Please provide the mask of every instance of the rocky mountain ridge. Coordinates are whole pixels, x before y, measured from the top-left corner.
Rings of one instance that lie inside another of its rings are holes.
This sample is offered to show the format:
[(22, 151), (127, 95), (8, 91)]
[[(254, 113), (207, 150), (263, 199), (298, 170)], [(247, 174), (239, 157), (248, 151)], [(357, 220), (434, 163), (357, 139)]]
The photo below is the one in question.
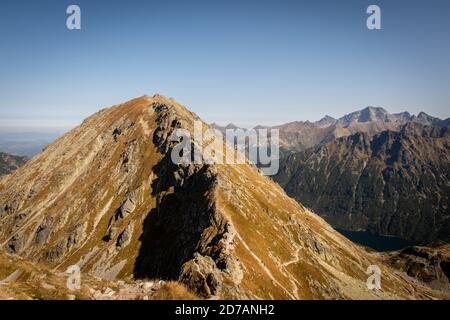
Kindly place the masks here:
[[(399, 131), (403, 125), (410, 122), (428, 125), (443, 127), (450, 125), (450, 118), (444, 120), (434, 117), (422, 112), (417, 115), (412, 115), (408, 112), (396, 113), (392, 114), (380, 107), (365, 107), (367, 108), (347, 114), (337, 119), (327, 115), (323, 118), (316, 122), (304, 121), (296, 121), (271, 127), (265, 126), (258, 126), (254, 128), (271, 128), (279, 130), (280, 138), (280, 146), (283, 154), (287, 154), (298, 151), (302, 151), (328, 142), (340, 137), (349, 136), (358, 132), (363, 132), (372, 135), (388, 130), (395, 131)], [(213, 126), (223, 132), (227, 129), (235, 129), (239, 127), (232, 124), (223, 127), (214, 123)]]
[(374, 136), (360, 133), (334, 140), (324, 145), (291, 155), (282, 161), (279, 173), (275, 178), (289, 194), (315, 211), (335, 227), (351, 230), (368, 230), (376, 234), (396, 236), (405, 239), (427, 242), (439, 239), (448, 240), (450, 233), (449, 217), (450, 179), (450, 134), (449, 127), (424, 126), (418, 123), (412, 122), (403, 125), (400, 131), (385, 131)]
[[(381, 258), (368, 253), (339, 234), (322, 219), (287, 196), (279, 186), (263, 175), (250, 163), (238, 165), (192, 164), (175, 165), (169, 158), (176, 141), (170, 139), (175, 129), (182, 128), (191, 132), (193, 121), (201, 119), (174, 101), (157, 95), (152, 97), (145, 96), (102, 110), (88, 118), (78, 127), (58, 139), (17, 171), (0, 179), (0, 244), (7, 253), (29, 262), (41, 264), (55, 272), (62, 272), (72, 265), (80, 266), (82, 274), (112, 282), (151, 279), (180, 282), (197, 295), (204, 298), (259, 299), (411, 299), (446, 298), (443, 294), (413, 283), (382, 262)], [(379, 290), (368, 290), (366, 269), (371, 265), (379, 265), (383, 275), (383, 287)]]

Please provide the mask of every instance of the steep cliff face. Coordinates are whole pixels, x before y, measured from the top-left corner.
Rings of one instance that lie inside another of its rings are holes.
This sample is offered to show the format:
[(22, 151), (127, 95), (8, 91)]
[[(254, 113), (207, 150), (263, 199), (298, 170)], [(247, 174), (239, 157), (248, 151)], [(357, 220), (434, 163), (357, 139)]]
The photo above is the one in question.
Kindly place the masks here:
[[(122, 280), (157, 279), (179, 281), (200, 297), (290, 299), (425, 298), (436, 294), (427, 288), (411, 284), (382, 263), (380, 259), (367, 253), (337, 233), (323, 220), (287, 196), (279, 186), (264, 176), (251, 164), (223, 165), (201, 163), (176, 165), (169, 159), (175, 143), (169, 138), (177, 127), (193, 132), (193, 121), (200, 118), (174, 101), (160, 96), (144, 97), (103, 110), (85, 120), (82, 124), (53, 143), (23, 167), (0, 181), (0, 240), (3, 250), (22, 259), (39, 263), (55, 271), (62, 271), (76, 263), (83, 273), (110, 281)], [(377, 291), (366, 289), (367, 267), (374, 264), (379, 265), (383, 275), (383, 288)]]
[(6, 153), (0, 152), (0, 176), (2, 176), (10, 173), (16, 170), (20, 167), (26, 163), (27, 159), (26, 157), (16, 156), (11, 155)]
[(437, 239), (448, 239), (450, 235), (449, 205), (450, 189), (450, 133), (448, 127), (435, 127), (423, 126), (417, 123), (408, 123), (398, 132), (386, 131), (373, 137), (360, 133), (333, 141), (323, 146), (303, 152), (294, 154), (287, 158), (281, 166), (280, 173), (275, 179), (283, 186), (287, 193), (314, 210), (335, 227), (354, 230), (367, 229), (377, 234), (397, 236), (406, 239), (421, 241), (431, 241)]

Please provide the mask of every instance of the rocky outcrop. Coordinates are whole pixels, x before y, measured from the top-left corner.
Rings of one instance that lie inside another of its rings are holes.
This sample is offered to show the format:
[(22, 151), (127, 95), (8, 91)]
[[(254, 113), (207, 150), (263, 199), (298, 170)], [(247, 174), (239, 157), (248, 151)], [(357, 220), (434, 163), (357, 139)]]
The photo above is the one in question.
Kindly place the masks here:
[(164, 299), (193, 300), (200, 298), (186, 289), (186, 287), (179, 283), (173, 282), (141, 280), (125, 281), (120, 280), (113, 282), (83, 274), (80, 283), (80, 288), (77, 290), (72, 290), (66, 286), (71, 274), (63, 272), (56, 272), (42, 264), (32, 263), (16, 255), (12, 255), (0, 252), (0, 300), (12, 299), (31, 300), (53, 299), (62, 300), (156, 300)]
[(426, 247), (415, 246), (406, 248), (402, 250), (384, 254), (383, 256), (386, 262), (394, 268), (403, 272), (408, 276), (412, 277), (436, 290), (441, 290), (450, 294), (450, 245), (446, 244), (433, 244)]
[(450, 133), (448, 127), (435, 127), (423, 126), (417, 123), (408, 123), (398, 132), (386, 131), (372, 137), (362, 133), (336, 140), (317, 148), (294, 154), (285, 159), (280, 167), (280, 172), (274, 179), (281, 184), (288, 194), (294, 197), (300, 202), (311, 208), (334, 226), (344, 229), (355, 230), (367, 229), (373, 233), (383, 235), (391, 235), (410, 240), (427, 242), (437, 239), (449, 239), (450, 235), (449, 203), (450, 191), (449, 187), (450, 169)]
[[(222, 284), (224, 278), (230, 279), (231, 269), (226, 269), (232, 259), (230, 253), (234, 235), (233, 228), (230, 223), (217, 207), (215, 201), (217, 189), (217, 168), (204, 164), (197, 164), (177, 165), (173, 164), (170, 157), (172, 149), (176, 142), (169, 141), (174, 129), (184, 126), (189, 129), (192, 124), (192, 119), (182, 117), (165, 105), (156, 105), (158, 127), (153, 136), (153, 141), (159, 152), (166, 155), (154, 169), (155, 176), (152, 186), (152, 192), (156, 199), (156, 206), (144, 222), (144, 231), (141, 237), (142, 246), (136, 263), (135, 276), (142, 278), (176, 279), (185, 284), (193, 291), (204, 297), (216, 295), (220, 292), (218, 278)], [(206, 281), (201, 284), (201, 279)], [(200, 263), (205, 261), (209, 263)]]

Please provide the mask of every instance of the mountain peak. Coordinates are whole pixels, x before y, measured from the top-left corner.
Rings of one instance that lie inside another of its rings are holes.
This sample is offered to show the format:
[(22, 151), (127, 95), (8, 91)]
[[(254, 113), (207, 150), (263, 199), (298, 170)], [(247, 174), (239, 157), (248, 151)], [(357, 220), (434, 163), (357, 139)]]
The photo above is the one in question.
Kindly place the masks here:
[(422, 124), (423, 125), (431, 126), (444, 127), (448, 126), (450, 124), (450, 120), (448, 119), (441, 120), (440, 118), (434, 117), (424, 112), (420, 112), (417, 116), (413, 116), (411, 120), (413, 122), (417, 122)]
[(386, 115), (388, 115), (388, 112), (384, 109), (380, 107), (375, 107), (369, 106), (360, 111), (359, 123), (360, 122), (375, 121), (380, 120), (384, 121), (386, 119)]
[(50, 145), (40, 154), (12, 174), (0, 179), (0, 244), (10, 253), (61, 271), (79, 261), (83, 273), (110, 280), (151, 278), (179, 281), (201, 297), (270, 299), (321, 299), (410, 297), (405, 282), (383, 266), (383, 273), (386, 277), (386, 292), (369, 293), (365, 288), (367, 267), (376, 259), (351, 243), (314, 214), (290, 198), (270, 179), (261, 175), (252, 164), (218, 165), (204, 163), (175, 165), (170, 158), (175, 144), (169, 139), (176, 128), (191, 130), (196, 116), (173, 100), (158, 96), (144, 96), (98, 112)]
[(320, 127), (326, 127), (335, 124), (337, 120), (334, 118), (328, 115), (327, 115), (320, 120), (314, 123)]
[(420, 118), (426, 119), (435, 118), (422, 111), (420, 112), (419, 113), (417, 117)]
[(383, 113), (388, 113), (384, 108), (380, 107), (370, 106), (368, 106), (364, 108), (360, 111), (380, 112)]
[(392, 120), (390, 115), (384, 108), (378, 107), (368, 106), (361, 110), (346, 115), (339, 119), (339, 121), (344, 127), (349, 125), (354, 122), (359, 123), (364, 123), (374, 121), (380, 121), (389, 122)]
[(225, 128), (228, 129), (236, 129), (240, 128), (233, 123), (228, 123), (230, 124), (227, 124)]

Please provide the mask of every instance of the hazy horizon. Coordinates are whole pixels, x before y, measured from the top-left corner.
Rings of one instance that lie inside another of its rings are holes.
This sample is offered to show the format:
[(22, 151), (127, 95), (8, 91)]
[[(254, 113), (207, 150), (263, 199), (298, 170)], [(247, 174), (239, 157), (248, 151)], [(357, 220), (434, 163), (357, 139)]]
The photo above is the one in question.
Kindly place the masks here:
[[(64, 125), (60, 122), (54, 121), (59, 125), (51, 125), (53, 121), (45, 121), (46, 124), (38, 123), (41, 125), (34, 125), (30, 121), (11, 123), (7, 118), (7, 122), (0, 118), (0, 135), (5, 134), (23, 133), (27, 134), (40, 133), (45, 134), (49, 133), (56, 134), (63, 134), (80, 125), (88, 116), (72, 123)], [(316, 122), (327, 116), (329, 116), (338, 119), (350, 113), (360, 111), (368, 107), (381, 107), (391, 114), (397, 113), (408, 112), (412, 115), (417, 115), (421, 112), (424, 112), (431, 116), (439, 118), (443, 120), (450, 118), (450, 117), (439, 117), (421, 110), (417, 113), (412, 113), (408, 110), (393, 112), (381, 106), (363, 106), (355, 109), (347, 113), (335, 116), (329, 114), (325, 114), (315, 119), (293, 119), (283, 122), (252, 122), (254, 121), (243, 122), (237, 118), (235, 121), (208, 121), (198, 114), (200, 118), (210, 124), (214, 123), (220, 126), (226, 126), (230, 124), (233, 124), (240, 127), (249, 129), (259, 125), (266, 126), (275, 126), (297, 121), (310, 122)], [(194, 110), (195, 109), (176, 100), (190, 110)], [(117, 104), (125, 103), (133, 98), (119, 102)], [(102, 107), (97, 110), (94, 110), (93, 113), (97, 112), (105, 107)]]

